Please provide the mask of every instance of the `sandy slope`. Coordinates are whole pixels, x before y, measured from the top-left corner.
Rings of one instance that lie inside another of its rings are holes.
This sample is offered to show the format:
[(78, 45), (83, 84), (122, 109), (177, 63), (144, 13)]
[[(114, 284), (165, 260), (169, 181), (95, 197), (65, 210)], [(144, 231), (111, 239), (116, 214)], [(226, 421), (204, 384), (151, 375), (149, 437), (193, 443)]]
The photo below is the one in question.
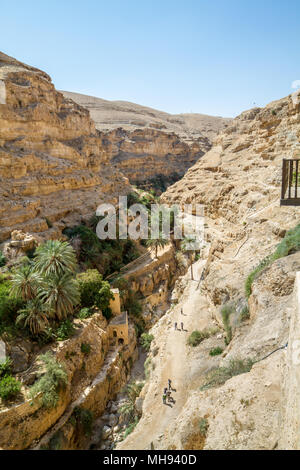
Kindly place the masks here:
[(133, 130), (139, 128), (149, 127), (155, 128), (168, 133), (174, 132), (180, 136), (192, 139), (201, 136), (208, 137), (211, 141), (222, 128), (231, 121), (231, 119), (194, 113), (173, 115), (168, 113), (133, 103), (124, 101), (110, 101), (77, 93), (62, 91), (65, 96), (90, 110), (91, 116), (94, 121), (97, 128), (102, 131), (115, 129), (121, 127), (126, 130)]
[[(149, 449), (152, 441), (156, 449), (165, 448), (167, 436), (163, 436), (165, 431), (180, 413), (188, 397), (188, 392), (199, 385), (192, 377), (196, 377), (188, 364), (188, 358), (191, 348), (187, 346), (187, 337), (195, 329), (202, 329), (212, 325), (207, 312), (207, 306), (196, 281), (190, 280), (190, 269), (186, 276), (189, 278), (188, 285), (180, 301), (173, 310), (169, 311), (152, 330), (155, 340), (155, 346), (159, 346), (159, 351), (155, 359), (155, 368), (148, 383), (143, 408), (143, 416), (132, 434), (118, 445), (117, 449)], [(177, 403), (171, 407), (162, 404), (162, 391), (167, 385), (169, 377), (172, 381), (172, 385), (177, 390), (172, 394)], [(200, 260), (194, 264), (194, 277), (198, 280), (201, 274), (204, 261)], [(175, 331), (174, 326), (176, 320), (179, 326), (182, 320), (184, 324), (184, 331)], [(180, 314), (182, 307), (184, 315)]]

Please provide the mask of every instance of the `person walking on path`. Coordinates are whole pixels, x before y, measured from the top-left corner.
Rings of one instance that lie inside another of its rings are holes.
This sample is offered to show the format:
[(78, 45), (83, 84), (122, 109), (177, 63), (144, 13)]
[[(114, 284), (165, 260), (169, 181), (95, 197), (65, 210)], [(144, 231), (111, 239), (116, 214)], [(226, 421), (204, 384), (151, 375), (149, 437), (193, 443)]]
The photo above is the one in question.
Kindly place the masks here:
[(181, 308), (181, 315), (183, 315), (183, 308)]
[(175, 325), (175, 332), (177, 329), (177, 323), (176, 321), (174, 327)]
[(183, 332), (184, 328), (183, 326), (184, 326), (182, 321), (181, 324), (181, 329)]

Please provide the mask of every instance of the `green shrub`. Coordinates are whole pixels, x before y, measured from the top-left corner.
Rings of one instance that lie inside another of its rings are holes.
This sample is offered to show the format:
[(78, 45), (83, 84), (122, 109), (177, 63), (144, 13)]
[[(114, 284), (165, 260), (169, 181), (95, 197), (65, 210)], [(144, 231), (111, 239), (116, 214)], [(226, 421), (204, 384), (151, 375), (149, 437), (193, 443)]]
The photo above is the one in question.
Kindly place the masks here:
[(223, 353), (223, 349), (221, 347), (218, 347), (211, 349), (209, 353), (211, 357), (212, 356), (216, 356), (219, 355)]
[(189, 346), (195, 347), (201, 343), (203, 341), (216, 334), (218, 330), (219, 329), (214, 328), (212, 329), (205, 329), (201, 331), (196, 330), (192, 332), (187, 341)]
[(110, 284), (106, 281), (102, 281), (102, 284), (98, 292), (95, 297), (95, 304), (102, 312), (105, 317), (109, 320), (112, 316), (112, 312), (109, 306), (111, 298), (114, 301), (114, 297), (110, 287)]
[(19, 311), (25, 304), (23, 300), (19, 298), (14, 298), (10, 296), (11, 282), (3, 277), (0, 280), (0, 335), (5, 332), (10, 331), (14, 333), (18, 330), (17, 329), (15, 322)]
[(89, 269), (84, 272), (77, 275), (77, 280), (79, 284), (80, 296), (80, 300), (82, 307), (91, 307), (95, 305), (96, 299), (99, 292), (103, 284), (103, 280), (102, 276), (97, 269)]
[(35, 384), (31, 387), (30, 391), (30, 395), (34, 400), (41, 392), (41, 405), (47, 408), (54, 408), (57, 406), (59, 399), (59, 392), (64, 389), (68, 381), (68, 377), (66, 372), (62, 364), (58, 363), (54, 356), (53, 357), (51, 353), (47, 353), (39, 357), (45, 365), (46, 370), (41, 376)]
[(230, 315), (235, 312), (235, 305), (232, 303), (226, 303), (228, 304), (224, 304), (221, 308), (221, 314), (226, 335), (225, 344), (229, 344), (232, 338), (232, 329), (230, 323)]
[(90, 354), (91, 351), (91, 347), (89, 343), (81, 343), (81, 352), (86, 355)]
[(12, 362), (9, 358), (4, 361), (6, 362), (0, 363), (0, 379), (8, 375), (11, 375)]
[(145, 379), (146, 377), (147, 381), (150, 376), (151, 359), (152, 358), (148, 357), (145, 362), (144, 365), (144, 369)]
[(4, 266), (6, 263), (6, 259), (3, 254), (1, 250), (0, 251), (0, 267)]
[(59, 341), (63, 341), (71, 337), (74, 333), (75, 329), (73, 323), (68, 319), (67, 319), (60, 324), (55, 333), (56, 339)]
[(5, 377), (0, 380), (0, 397), (2, 400), (6, 400), (11, 399), (17, 396), (19, 393), (21, 389), (21, 383), (14, 378), (14, 377), (7, 375)]
[(250, 318), (250, 315), (248, 306), (246, 306), (241, 310), (240, 317), (242, 321), (244, 321)]
[(206, 378), (207, 382), (201, 387), (201, 390), (205, 390), (217, 386), (222, 385), (228, 380), (233, 377), (250, 371), (255, 361), (251, 359), (231, 359), (228, 365), (223, 367), (219, 367), (213, 370), (208, 373)]
[(123, 438), (124, 439), (130, 434), (132, 433), (139, 421), (139, 420), (138, 416), (136, 416), (133, 422), (128, 425), (124, 433)]
[(77, 318), (81, 319), (81, 320), (89, 318), (93, 314), (91, 310), (89, 308), (85, 307), (86, 308), (82, 308), (76, 316), (77, 316)]
[(60, 450), (62, 449), (63, 437), (63, 432), (60, 430), (58, 430), (51, 438), (49, 441), (49, 443), (45, 450)]
[(90, 410), (79, 407), (75, 407), (73, 413), (76, 420), (76, 424), (83, 427), (83, 431), (86, 437), (90, 436), (92, 432), (93, 419), (93, 414)]
[(252, 289), (252, 285), (254, 281), (259, 275), (262, 271), (276, 260), (289, 255), (295, 253), (300, 250), (300, 223), (296, 227), (288, 231), (282, 241), (278, 244), (276, 249), (274, 253), (270, 255), (263, 259), (260, 263), (248, 276), (245, 282), (245, 290), (247, 298), (251, 295)]
[(209, 426), (208, 421), (206, 418), (201, 418), (199, 421), (199, 427), (200, 435), (204, 437), (206, 437)]
[(140, 341), (142, 346), (145, 351), (149, 351), (150, 350), (151, 342), (153, 341), (154, 337), (153, 335), (147, 333), (143, 333), (142, 335), (141, 333)]

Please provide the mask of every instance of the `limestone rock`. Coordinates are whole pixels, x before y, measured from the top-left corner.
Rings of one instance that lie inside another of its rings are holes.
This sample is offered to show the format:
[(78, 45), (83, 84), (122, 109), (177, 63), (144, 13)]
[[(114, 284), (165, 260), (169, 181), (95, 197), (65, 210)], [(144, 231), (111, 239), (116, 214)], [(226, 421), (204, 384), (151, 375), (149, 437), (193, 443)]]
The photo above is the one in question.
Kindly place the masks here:
[(39, 233), (42, 238), (59, 238), (64, 227), (81, 222), (81, 218), (88, 218), (95, 213), (96, 208), (103, 202), (116, 202), (116, 197), (120, 194), (127, 194), (130, 190), (129, 180), (111, 165), (110, 156), (89, 115), (89, 111), (57, 92), (47, 74), (0, 53), (0, 79), (5, 91), (5, 102), (0, 103), (0, 125), (1, 129), (0, 150), (0, 242), (8, 240), (12, 231), (16, 229), (24, 232)]

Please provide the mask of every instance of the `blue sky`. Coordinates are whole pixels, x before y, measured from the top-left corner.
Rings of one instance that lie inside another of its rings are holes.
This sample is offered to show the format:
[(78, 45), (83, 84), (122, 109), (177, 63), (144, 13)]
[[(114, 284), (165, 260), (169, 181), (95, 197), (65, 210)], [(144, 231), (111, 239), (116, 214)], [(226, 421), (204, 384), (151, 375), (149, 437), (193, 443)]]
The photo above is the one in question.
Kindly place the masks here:
[(20, 60), (44, 70), (50, 74), (57, 89), (80, 92), (112, 100), (127, 100), (173, 113), (188, 112), (197, 112), (215, 115), (234, 116), (255, 105), (263, 106), (292, 92), (291, 83), (300, 79), (300, 0), (99, 0), (1, 0), (0, 50)]

